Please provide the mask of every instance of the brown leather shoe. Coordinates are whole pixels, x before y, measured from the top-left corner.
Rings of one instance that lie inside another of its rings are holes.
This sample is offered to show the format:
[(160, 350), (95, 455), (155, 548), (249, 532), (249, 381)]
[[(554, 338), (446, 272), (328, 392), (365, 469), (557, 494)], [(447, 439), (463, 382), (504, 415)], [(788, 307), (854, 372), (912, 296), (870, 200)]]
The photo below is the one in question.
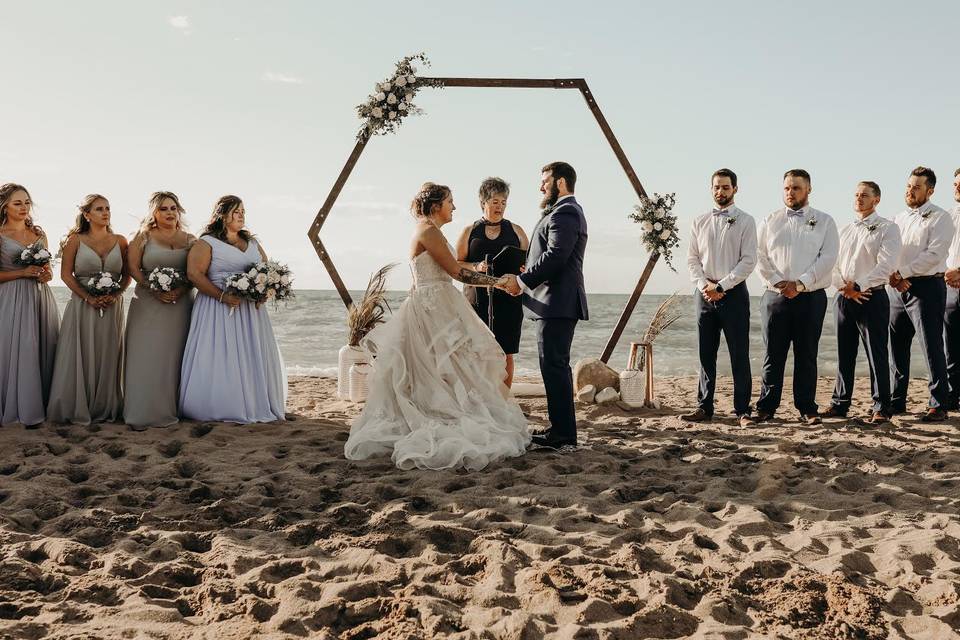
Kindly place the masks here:
[(947, 412), (939, 408), (929, 408), (926, 413), (921, 416), (920, 420), (923, 422), (941, 422), (947, 420), (948, 416)]
[(699, 408), (691, 413), (683, 414), (678, 417), (686, 422), (699, 423), (707, 423), (712, 422), (713, 418), (712, 414), (708, 414), (703, 408)]
[(822, 424), (822, 420), (820, 416), (816, 414), (804, 414), (801, 416), (806, 425), (811, 426)]
[(888, 416), (882, 412), (875, 412), (866, 422), (871, 425), (878, 426), (884, 424), (889, 423), (890, 420)]
[(756, 425), (756, 422), (751, 415), (747, 414), (743, 414), (738, 417), (738, 423), (741, 428), (748, 428)]
[(844, 411), (842, 411), (834, 405), (831, 405), (827, 410), (819, 412), (819, 416), (822, 418), (846, 418), (848, 414)]

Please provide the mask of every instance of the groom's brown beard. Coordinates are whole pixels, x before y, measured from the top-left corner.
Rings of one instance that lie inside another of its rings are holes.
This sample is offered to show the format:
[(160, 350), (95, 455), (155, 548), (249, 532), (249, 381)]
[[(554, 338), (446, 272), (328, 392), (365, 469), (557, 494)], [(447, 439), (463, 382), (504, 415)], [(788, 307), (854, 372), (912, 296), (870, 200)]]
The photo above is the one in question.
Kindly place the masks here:
[(557, 201), (559, 197), (559, 191), (555, 183), (554, 183), (545, 195), (540, 204), (541, 209), (545, 210), (553, 206)]

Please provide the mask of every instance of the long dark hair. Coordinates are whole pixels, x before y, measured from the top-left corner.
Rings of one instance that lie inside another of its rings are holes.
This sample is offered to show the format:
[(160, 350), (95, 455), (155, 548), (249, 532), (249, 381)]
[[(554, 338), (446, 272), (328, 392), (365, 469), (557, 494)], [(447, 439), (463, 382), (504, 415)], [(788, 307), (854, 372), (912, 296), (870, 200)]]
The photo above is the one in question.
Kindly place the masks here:
[(42, 229), (34, 223), (32, 216), (33, 207), (32, 198), (29, 192), (24, 186), (14, 183), (7, 183), (0, 186), (0, 226), (4, 225), (7, 220), (6, 208), (12, 198), (13, 194), (20, 190), (27, 194), (27, 199), (31, 201), (30, 212), (25, 220), (25, 224), (28, 229), (40, 236), (45, 235)]
[[(227, 238), (226, 219), (232, 211), (242, 204), (242, 200), (238, 196), (232, 195), (224, 195), (215, 203), (211, 217), (209, 221), (202, 231), (201, 235), (209, 235), (225, 242)], [(255, 236), (246, 229), (241, 229), (238, 234), (240, 238), (248, 242)]]

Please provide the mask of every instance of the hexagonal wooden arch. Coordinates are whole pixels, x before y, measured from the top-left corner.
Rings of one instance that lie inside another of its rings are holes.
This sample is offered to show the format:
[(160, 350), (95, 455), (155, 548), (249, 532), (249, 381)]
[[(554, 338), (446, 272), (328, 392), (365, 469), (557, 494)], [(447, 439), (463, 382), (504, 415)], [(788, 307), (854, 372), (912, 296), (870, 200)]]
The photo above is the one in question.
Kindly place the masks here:
[[(648, 196), (595, 100), (584, 78), (561, 79), (452, 78), (421, 78), (444, 87), (576, 89), (580, 91), (617, 159), (638, 196), (643, 200)], [(345, 306), (349, 309), (353, 301), (328, 252), (319, 237), (319, 232), (370, 138), (366, 136), (357, 142), (309, 230), (308, 235), (321, 261), (327, 270)], [(660, 256), (659, 252), (654, 252), (650, 256), (634, 290), (623, 310), (600, 358), (604, 363), (608, 361)]]

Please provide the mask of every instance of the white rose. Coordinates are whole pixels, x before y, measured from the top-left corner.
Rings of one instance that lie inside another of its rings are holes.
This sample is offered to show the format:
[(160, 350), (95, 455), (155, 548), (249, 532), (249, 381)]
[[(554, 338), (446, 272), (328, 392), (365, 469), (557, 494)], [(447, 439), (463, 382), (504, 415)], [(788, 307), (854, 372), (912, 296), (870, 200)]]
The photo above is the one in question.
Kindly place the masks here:
[(280, 279), (279, 273), (275, 271), (271, 271), (267, 276), (267, 281), (269, 284), (273, 284), (277, 283)]
[(382, 118), (383, 114), (382, 108), (378, 107), (374, 107), (371, 111), (371, 115), (375, 118)]
[(162, 273), (158, 276), (157, 280), (161, 285), (165, 286), (170, 284), (172, 280), (170, 276)]
[(400, 87), (404, 87), (407, 83), (407, 81), (405, 77), (401, 76), (397, 78), (395, 82), (396, 86)]
[(669, 230), (664, 230), (660, 235), (661, 239), (665, 240), (669, 239), (671, 235), (671, 231)]
[(265, 285), (261, 283), (262, 284), (257, 284), (255, 287), (256, 290), (261, 293), (264, 292), (265, 288)]
[(401, 111), (407, 111), (407, 105), (405, 102), (401, 102), (398, 106), (398, 109)]
[(649, 221), (645, 221), (641, 223), (641, 228), (643, 232), (647, 233), (652, 231), (653, 229), (653, 225)]
[(382, 92), (380, 92), (376, 95), (376, 99), (381, 102), (385, 100), (386, 100), (386, 94)]
[(35, 259), (39, 259), (43, 257), (41, 253), (39, 252), (33, 254), (33, 258)]
[(392, 93), (391, 93), (387, 96), (387, 100), (386, 100), (388, 104), (393, 105), (397, 103), (398, 101), (396, 95)]
[(395, 111), (390, 111), (389, 114), (389, 119), (393, 120), (394, 119), (397, 117), (397, 112)]
[(412, 74), (411, 74), (407, 76), (407, 82), (411, 84), (412, 84), (416, 82), (416, 77)]
[(51, 257), (51, 255), (47, 250), (43, 249), (42, 248), (38, 254), (40, 257), (47, 258)]
[(381, 90), (385, 92), (390, 90), (392, 87), (391, 83), (388, 81), (389, 82), (384, 82), (381, 86)]
[(260, 273), (256, 275), (255, 279), (254, 279), (257, 284), (263, 284), (267, 282), (267, 275), (262, 273)]
[(657, 222), (653, 224), (653, 230), (657, 231), (661, 231), (663, 229), (663, 225), (659, 222)]
[(93, 287), (96, 283), (96, 282), (95, 278), (90, 278), (88, 281), (88, 287)]
[(282, 275), (280, 279), (280, 283), (285, 286), (289, 284), (290, 280), (289, 276), (285, 275)]
[(654, 212), (654, 216), (656, 219), (660, 219), (664, 217), (665, 213), (662, 208), (656, 208)]
[(239, 279), (236, 283), (236, 288), (241, 291), (246, 291), (249, 287), (249, 283), (248, 279), (244, 277)]

